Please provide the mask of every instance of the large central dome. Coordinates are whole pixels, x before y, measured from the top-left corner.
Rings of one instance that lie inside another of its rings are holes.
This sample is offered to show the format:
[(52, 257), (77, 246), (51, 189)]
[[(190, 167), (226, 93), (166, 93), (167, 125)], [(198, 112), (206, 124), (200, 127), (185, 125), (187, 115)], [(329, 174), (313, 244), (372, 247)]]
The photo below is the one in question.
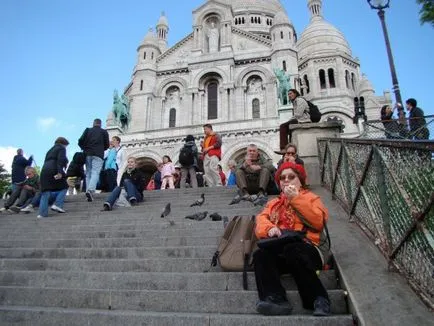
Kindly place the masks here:
[[(278, 12), (284, 10), (283, 6), (279, 0), (215, 0), (215, 1), (232, 6), (233, 11), (236, 13), (248, 11), (253, 12), (264, 12), (276, 14)], [(210, 1), (212, 0), (207, 0)]]

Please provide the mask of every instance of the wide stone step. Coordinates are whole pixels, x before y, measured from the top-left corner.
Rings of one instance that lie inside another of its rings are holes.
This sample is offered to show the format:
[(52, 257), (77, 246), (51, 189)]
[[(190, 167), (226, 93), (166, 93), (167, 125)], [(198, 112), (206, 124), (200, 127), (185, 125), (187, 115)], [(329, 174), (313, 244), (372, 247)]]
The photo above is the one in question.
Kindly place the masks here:
[[(166, 273), (160, 272), (156, 273), (128, 272), (120, 273), (98, 272), (63, 272), (41, 271), (16, 271), (0, 272), (0, 286), (29, 287), (45, 288), (92, 289), (137, 290), (160, 290), (183, 291), (227, 291), (242, 290), (242, 273), (228, 272), (186, 273)], [(327, 289), (336, 289), (338, 286), (336, 275), (334, 270), (320, 271), (319, 277), (324, 285)], [(282, 283), (285, 288), (289, 290), (296, 290), (297, 288), (293, 278), (289, 275), (282, 276)], [(256, 290), (256, 286), (255, 277), (253, 272), (248, 272), (248, 290)]]
[[(222, 222), (205, 219), (199, 223), (196, 221), (176, 221), (175, 225), (169, 225), (166, 219), (161, 219), (161, 221), (152, 222), (146, 221), (148, 222), (140, 221), (135, 223), (121, 224), (117, 223), (109, 224), (96, 224), (92, 222), (88, 224), (82, 224), (82, 221), (76, 221), (77, 223), (66, 225), (66, 223), (61, 225), (57, 224), (41, 223), (35, 223), (31, 226), (27, 226), (24, 222), (23, 226), (18, 229), (15, 227), (2, 228), (1, 232), (5, 234), (16, 234), (16, 235), (41, 231), (43, 232), (48, 231), (53, 231), (64, 232), (68, 230), (72, 232), (100, 231), (104, 232), (111, 231), (129, 231), (133, 230), (138, 231), (167, 229), (169, 226), (173, 229), (178, 229), (180, 233), (184, 230), (193, 228), (197, 230), (208, 229), (213, 229), (221, 231), (223, 230), (223, 226)], [(104, 223), (104, 221), (100, 221), (100, 223)]]
[(52, 249), (40, 248), (20, 248), (0, 249), (0, 258), (35, 258), (58, 259), (129, 259), (152, 258), (169, 258), (173, 257), (180, 258), (211, 258), (216, 250), (216, 245), (211, 246), (196, 246), (174, 247), (146, 247), (124, 248), (56, 248)]
[(87, 239), (53, 239), (45, 240), (41, 239), (25, 240), (0, 240), (0, 248), (33, 248), (83, 248), (87, 247), (102, 248), (144, 247), (167, 246), (192, 246), (213, 245), (217, 245), (220, 239), (220, 236), (208, 237), (199, 236), (195, 237), (173, 236), (175, 237), (165, 237), (155, 238), (151, 240), (142, 238), (117, 238), (101, 239), (97, 238)]
[(183, 272), (187, 273), (192, 272), (202, 272), (210, 266), (211, 258), (152, 258), (148, 259), (0, 259), (0, 270), (5, 271), (21, 270), (40, 271), (70, 271), (93, 272)]
[[(59, 288), (42, 288), (4, 287), (0, 287), (0, 305), (38, 306), (51, 307), (129, 310), (163, 312), (184, 312), (238, 314), (252, 314), (256, 312), (255, 305), (258, 299), (256, 291), (136, 291), (71, 289)], [(331, 310), (333, 314), (345, 314), (347, 310), (346, 303), (346, 296), (344, 290), (328, 290), (331, 303)], [(293, 314), (311, 314), (312, 312), (303, 308), (297, 291), (287, 291), (288, 299), (293, 303)]]
[(334, 315), (324, 318), (315, 317), (307, 315), (275, 316), (277, 317), (262, 316), (257, 314), (224, 314), (212, 313), (208, 314), (194, 313), (151, 312), (116, 310), (72, 309), (41, 307), (0, 306), (0, 324), (4, 326), (30, 325), (35, 326), (60, 325), (65, 326), (90, 325), (97, 326), (113, 326), (126, 325), (130, 326), (157, 325), (184, 326), (259, 326), (270, 325), (271, 321), (273, 326), (353, 326), (353, 319), (351, 315)]
[[(151, 240), (151, 239), (163, 237), (172, 237), (178, 235), (180, 230), (169, 227), (167, 228), (156, 231), (151, 229), (142, 231), (130, 230), (132, 231), (92, 231), (70, 232), (59, 232), (47, 230), (43, 231), (15, 235), (15, 234), (2, 235), (2, 240), (12, 239), (16, 240), (47, 239), (51, 239), (55, 238), (62, 239), (72, 239), (113, 238), (142, 238)], [(199, 231), (193, 227), (192, 228), (183, 230), (182, 235), (186, 237), (197, 236), (199, 232), (202, 237), (223, 235), (223, 226), (220, 230), (210, 229), (202, 229)], [(196, 222), (200, 224), (200, 221)]]

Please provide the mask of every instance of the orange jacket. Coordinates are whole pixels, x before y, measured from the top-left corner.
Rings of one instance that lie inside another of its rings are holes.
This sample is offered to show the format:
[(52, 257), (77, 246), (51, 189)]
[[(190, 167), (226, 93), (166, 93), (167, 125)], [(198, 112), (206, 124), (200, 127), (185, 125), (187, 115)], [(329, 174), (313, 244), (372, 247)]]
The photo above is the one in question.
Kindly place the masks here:
[[(305, 226), (294, 211), (291, 208), (291, 206), (298, 210), (298, 211), (315, 229), (322, 230), (323, 228), (323, 220), (328, 221), (328, 210), (323, 204), (319, 196), (307, 190), (301, 190), (298, 196), (295, 197), (288, 201), (286, 211), (287, 216), (283, 218), (278, 218), (274, 223), (269, 219), (275, 211), (275, 206), (280, 201), (279, 197), (268, 202), (266, 206), (262, 212), (256, 216), (256, 226), (255, 233), (258, 238), (267, 238), (270, 229), (276, 226), (281, 229), (286, 229), (294, 231), (302, 231)], [(315, 245), (319, 245), (320, 237), (320, 233), (314, 232), (308, 230), (306, 234), (307, 238), (312, 241)]]
[(219, 135), (213, 132), (211, 135), (206, 136), (203, 143), (202, 150), (208, 147), (212, 146), (215, 147), (207, 152), (208, 156), (217, 156), (220, 160), (221, 158), (221, 139)]

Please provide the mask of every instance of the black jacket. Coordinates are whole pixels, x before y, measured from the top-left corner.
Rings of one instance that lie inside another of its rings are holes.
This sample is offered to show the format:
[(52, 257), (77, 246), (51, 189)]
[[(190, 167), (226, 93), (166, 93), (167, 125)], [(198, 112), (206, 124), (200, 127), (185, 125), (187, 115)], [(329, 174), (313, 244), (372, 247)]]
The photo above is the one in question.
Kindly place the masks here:
[(66, 175), (68, 177), (76, 177), (85, 178), (84, 168), (85, 160), (85, 154), (82, 152), (76, 152), (73, 157), (73, 159), (68, 167)]
[(411, 109), (409, 116), (410, 120), (409, 119), (410, 131), (413, 132), (426, 125), (426, 120), (422, 117), (424, 117), (424, 113), (423, 110), (418, 107), (415, 107)]
[[(66, 181), (65, 171), (68, 161), (66, 154), (66, 148), (62, 145), (56, 144), (47, 152), (44, 163), (41, 172), (40, 180), (41, 184), (41, 191), (51, 191), (62, 190), (68, 188)], [(62, 178), (57, 180), (53, 176), (59, 173), (62, 174)]]
[(90, 128), (86, 128), (82, 135), (79, 139), (78, 144), (87, 156), (96, 156), (102, 159), (104, 158), (104, 151), (109, 148), (109, 137), (108, 132), (100, 127), (94, 127)]
[(33, 161), (33, 157), (31, 156), (28, 160), (23, 157), (23, 155), (15, 155), (13, 159), (12, 168), (12, 176), (11, 174), (12, 179), (12, 183), (18, 183), (24, 181), (26, 178), (25, 173), (25, 169), (27, 166), (31, 166), (31, 165)]
[(141, 170), (135, 169), (130, 172), (129, 174), (126, 170), (122, 175), (120, 183), (120, 187), (122, 187), (125, 179), (130, 179), (140, 193), (144, 192), (144, 188), (146, 183), (145, 176)]

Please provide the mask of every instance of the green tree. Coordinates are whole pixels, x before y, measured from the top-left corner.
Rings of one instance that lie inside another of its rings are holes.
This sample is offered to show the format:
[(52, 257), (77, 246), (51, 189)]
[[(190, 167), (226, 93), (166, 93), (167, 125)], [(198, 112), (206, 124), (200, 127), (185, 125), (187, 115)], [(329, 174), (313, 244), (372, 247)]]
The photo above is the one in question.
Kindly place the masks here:
[(420, 20), (421, 24), (428, 23), (432, 25), (434, 28), (434, 0), (416, 0), (418, 4), (422, 5), (422, 6), (419, 12), (420, 16)]
[(11, 178), (11, 176), (4, 167), (4, 164), (0, 163), (0, 198), (5, 193), (10, 185), (11, 181), (10, 176)]

